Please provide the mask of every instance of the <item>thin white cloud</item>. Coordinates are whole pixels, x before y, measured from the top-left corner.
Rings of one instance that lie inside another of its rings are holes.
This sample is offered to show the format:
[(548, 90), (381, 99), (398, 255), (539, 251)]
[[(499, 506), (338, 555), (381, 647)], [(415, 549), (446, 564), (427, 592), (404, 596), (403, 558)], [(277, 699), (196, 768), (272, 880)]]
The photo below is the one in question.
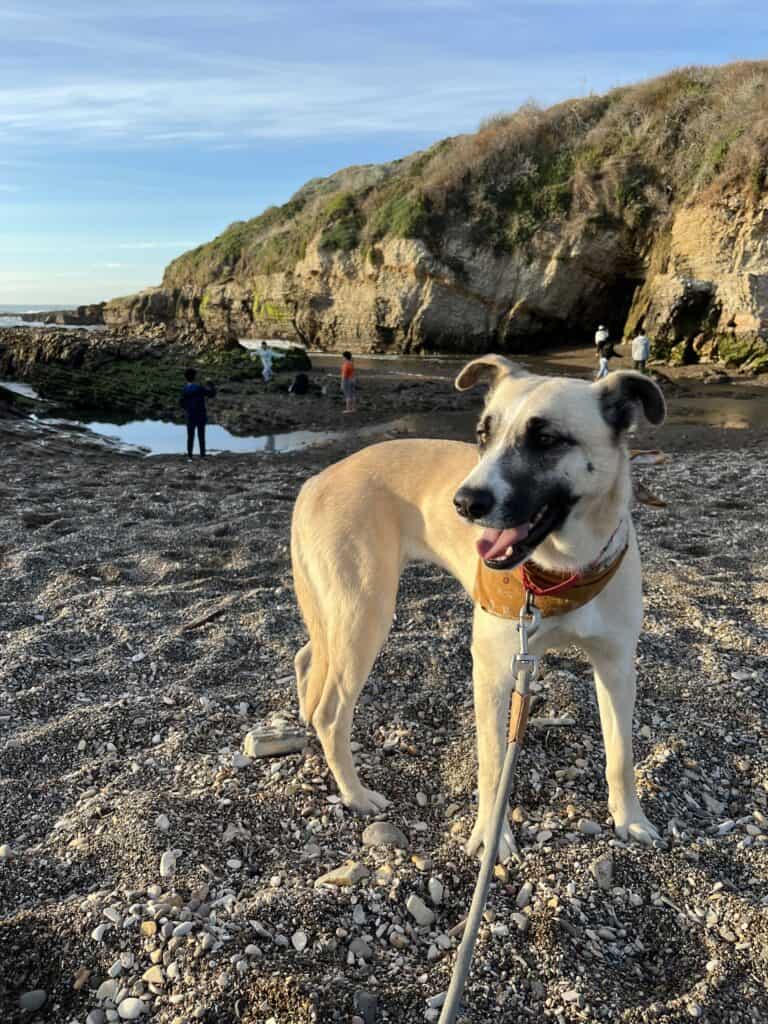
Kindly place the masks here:
[(562, 62), (556, 73), (546, 72), (532, 62), (465, 62), (459, 69), (440, 62), (405, 71), (396, 64), (343, 68), (312, 64), (297, 65), (266, 62), (252, 68), (249, 78), (214, 77), (191, 80), (185, 78), (99, 79), (0, 90), (0, 138), (55, 139), (61, 144), (80, 144), (91, 139), (150, 144), (204, 141), (221, 143), (244, 138), (286, 139), (429, 131), (432, 135), (472, 126), (483, 113), (522, 102), (539, 85), (548, 95), (568, 87), (583, 74), (583, 68)]
[(140, 242), (119, 243), (114, 247), (121, 250), (148, 250), (168, 248), (189, 248), (197, 243), (186, 241), (144, 241)]

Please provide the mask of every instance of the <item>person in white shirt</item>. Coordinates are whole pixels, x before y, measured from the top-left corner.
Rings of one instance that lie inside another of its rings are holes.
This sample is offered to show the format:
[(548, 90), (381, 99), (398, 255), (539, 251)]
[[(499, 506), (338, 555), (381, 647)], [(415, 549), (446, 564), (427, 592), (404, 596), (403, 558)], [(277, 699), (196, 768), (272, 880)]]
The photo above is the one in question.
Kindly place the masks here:
[(647, 336), (642, 331), (633, 339), (631, 349), (634, 369), (644, 373), (645, 372), (646, 364), (650, 351), (650, 342)]
[(262, 367), (262, 376), (265, 383), (269, 383), (272, 378), (272, 362), (275, 355), (264, 340), (259, 351)]
[(604, 325), (600, 325), (595, 333), (594, 342), (596, 349), (609, 340), (610, 333)]

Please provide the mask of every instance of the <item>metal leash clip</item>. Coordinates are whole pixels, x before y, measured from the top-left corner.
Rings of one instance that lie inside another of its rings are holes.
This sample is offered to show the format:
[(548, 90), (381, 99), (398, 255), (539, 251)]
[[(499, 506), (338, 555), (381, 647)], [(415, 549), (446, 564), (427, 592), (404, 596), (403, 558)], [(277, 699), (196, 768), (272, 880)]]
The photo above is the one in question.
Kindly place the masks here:
[(513, 677), (516, 681), (520, 673), (525, 673), (524, 685), (535, 680), (538, 672), (538, 657), (529, 653), (528, 646), (528, 639), (534, 635), (539, 627), (541, 619), (540, 611), (535, 606), (533, 602), (533, 594), (528, 590), (525, 604), (520, 611), (517, 629), (520, 635), (520, 651), (512, 656), (510, 668)]

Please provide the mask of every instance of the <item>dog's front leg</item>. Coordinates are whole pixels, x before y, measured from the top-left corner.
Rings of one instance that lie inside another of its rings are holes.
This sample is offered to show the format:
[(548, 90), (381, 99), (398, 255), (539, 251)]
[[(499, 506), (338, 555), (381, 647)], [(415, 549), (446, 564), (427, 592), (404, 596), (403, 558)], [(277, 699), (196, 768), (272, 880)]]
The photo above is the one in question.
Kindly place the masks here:
[(608, 788), (608, 804), (618, 836), (623, 839), (632, 838), (647, 844), (659, 839), (659, 834), (644, 814), (636, 791), (632, 745), (632, 723), (636, 689), (636, 674), (634, 666), (634, 644), (629, 654), (625, 648), (603, 642), (588, 653), (593, 666), (596, 690), (606, 755), (606, 777)]
[[(493, 617), (475, 607), (472, 652), (474, 701), (477, 732), (478, 770), (478, 809), (476, 822), (466, 848), (468, 855), (476, 854), (484, 847), (492, 827), (491, 819), (506, 748), (506, 733), (511, 689), (515, 683), (509, 671), (512, 654), (518, 649), (514, 624)], [(498, 859), (502, 862), (508, 860), (515, 846), (509, 823), (505, 820), (498, 846)]]

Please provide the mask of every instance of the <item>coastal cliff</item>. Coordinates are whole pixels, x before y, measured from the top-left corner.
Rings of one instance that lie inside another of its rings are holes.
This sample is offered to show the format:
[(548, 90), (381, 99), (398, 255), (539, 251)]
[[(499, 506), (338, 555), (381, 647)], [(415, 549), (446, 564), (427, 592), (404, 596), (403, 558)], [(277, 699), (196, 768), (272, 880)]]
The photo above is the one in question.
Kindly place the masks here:
[(768, 61), (685, 69), (642, 84), (541, 109), (531, 106), (491, 119), (473, 134), (451, 138), (393, 163), (350, 168), (307, 184), (287, 203), (229, 227), (212, 241), (180, 256), (167, 267), (161, 287), (105, 303), (103, 319), (113, 329), (177, 339), (225, 340), (245, 335), (297, 339), (317, 348), (365, 351), (533, 351), (551, 344), (590, 339), (598, 322), (608, 324), (614, 337), (628, 336), (641, 327), (651, 335), (657, 356), (680, 362), (714, 360), (766, 370), (768, 361)]

